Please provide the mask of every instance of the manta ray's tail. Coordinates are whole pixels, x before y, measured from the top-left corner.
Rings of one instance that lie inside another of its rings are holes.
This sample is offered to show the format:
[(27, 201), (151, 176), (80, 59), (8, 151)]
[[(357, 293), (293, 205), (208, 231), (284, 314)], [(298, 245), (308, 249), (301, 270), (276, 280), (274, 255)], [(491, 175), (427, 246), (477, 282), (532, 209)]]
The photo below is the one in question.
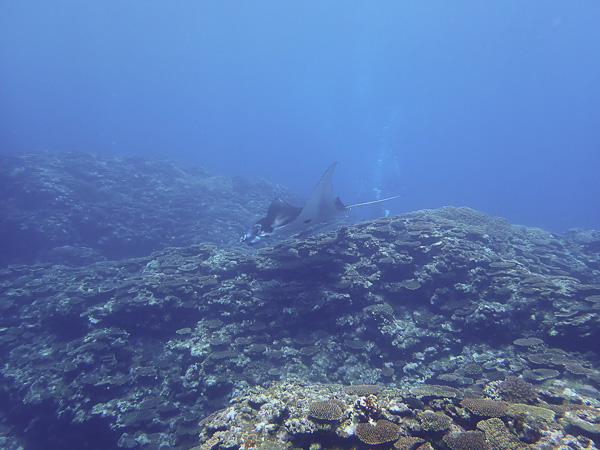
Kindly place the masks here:
[(401, 196), (398, 195), (394, 196), (383, 199), (376, 200), (368, 202), (360, 203), (355, 204), (344, 207), (348, 210), (349, 210), (354, 207), (368, 205), (382, 202), (394, 199), (399, 197)]

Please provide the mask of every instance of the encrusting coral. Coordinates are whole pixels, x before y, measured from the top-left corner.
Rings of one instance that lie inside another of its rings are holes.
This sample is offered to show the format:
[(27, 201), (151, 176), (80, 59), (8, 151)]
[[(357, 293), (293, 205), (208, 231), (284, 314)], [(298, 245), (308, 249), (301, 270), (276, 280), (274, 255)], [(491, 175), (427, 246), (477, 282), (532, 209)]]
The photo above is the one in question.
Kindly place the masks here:
[(461, 405), (469, 410), (473, 414), (484, 417), (493, 417), (497, 418), (507, 415), (508, 403), (503, 401), (499, 401), (481, 398), (464, 398), (461, 403)]
[(505, 380), (498, 385), (498, 392), (503, 400), (514, 403), (530, 403), (537, 399), (537, 393), (535, 387), (531, 384), (519, 377), (511, 376), (507, 376)]
[(310, 417), (320, 420), (327, 421), (335, 421), (340, 420), (343, 416), (344, 411), (345, 407), (344, 403), (334, 400), (327, 400), (325, 401), (314, 402), (309, 405)]
[(368, 423), (361, 423), (357, 424), (355, 433), (359, 440), (364, 443), (370, 445), (377, 445), (392, 442), (398, 439), (400, 431), (400, 427), (396, 424), (388, 420), (382, 419), (379, 419), (375, 425)]
[(488, 450), (489, 448), (488, 444), (486, 443), (484, 433), (480, 431), (463, 431), (465, 432), (452, 433), (448, 434), (443, 437), (443, 442), (452, 450)]

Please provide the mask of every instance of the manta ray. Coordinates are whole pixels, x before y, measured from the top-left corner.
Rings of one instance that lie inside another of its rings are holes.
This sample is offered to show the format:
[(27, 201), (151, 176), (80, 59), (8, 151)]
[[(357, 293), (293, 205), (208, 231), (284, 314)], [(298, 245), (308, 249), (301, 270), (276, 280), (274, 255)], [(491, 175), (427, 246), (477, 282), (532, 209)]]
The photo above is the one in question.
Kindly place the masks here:
[(369, 202), (345, 206), (339, 197), (333, 197), (332, 178), (337, 161), (328, 168), (315, 187), (304, 207), (296, 207), (284, 201), (279, 197), (275, 198), (269, 206), (265, 217), (259, 220), (241, 237), (240, 242), (246, 242), (250, 245), (258, 243), (265, 237), (276, 234), (285, 233), (293, 234), (302, 232), (311, 227), (329, 221), (342, 212), (348, 210), (353, 207), (376, 203), (397, 198), (397, 196)]

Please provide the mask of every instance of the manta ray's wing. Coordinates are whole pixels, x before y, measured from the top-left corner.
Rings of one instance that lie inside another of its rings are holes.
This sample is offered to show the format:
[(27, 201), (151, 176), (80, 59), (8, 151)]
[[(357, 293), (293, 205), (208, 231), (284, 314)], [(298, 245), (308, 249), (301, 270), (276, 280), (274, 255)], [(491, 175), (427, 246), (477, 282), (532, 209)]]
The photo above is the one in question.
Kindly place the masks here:
[(332, 175), (337, 163), (333, 163), (323, 175), (303, 208), (293, 206), (279, 198), (274, 199), (268, 209), (266, 216), (258, 221), (240, 238), (240, 242), (246, 242), (251, 245), (257, 243), (265, 236), (301, 232), (315, 225), (328, 221), (347, 209), (338, 197), (334, 198), (332, 188)]
[(265, 236), (269, 235), (281, 228), (285, 227), (292, 222), (300, 213), (302, 209), (294, 206), (284, 201), (280, 197), (276, 197), (271, 203), (268, 209), (265, 217), (259, 220), (251, 227), (247, 231), (240, 239), (240, 242), (246, 242), (250, 245), (257, 243)]
[(266, 217), (259, 222), (262, 226), (263, 231), (269, 233), (276, 229), (287, 225), (293, 221), (298, 216), (302, 209), (292, 205), (284, 201), (279, 197), (276, 197), (271, 203), (267, 211)]
[(288, 224), (281, 228), (288, 232), (295, 232), (300, 231), (317, 224), (328, 221), (347, 209), (338, 197), (334, 197), (332, 187), (332, 178), (337, 162), (335, 162), (327, 169), (310, 196), (306, 204), (296, 218)]

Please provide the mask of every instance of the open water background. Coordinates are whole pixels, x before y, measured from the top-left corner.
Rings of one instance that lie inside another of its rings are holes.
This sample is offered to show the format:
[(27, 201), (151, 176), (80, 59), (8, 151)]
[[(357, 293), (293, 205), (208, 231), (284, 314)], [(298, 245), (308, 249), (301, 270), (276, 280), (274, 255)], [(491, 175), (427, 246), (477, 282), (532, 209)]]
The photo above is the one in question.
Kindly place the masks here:
[(371, 212), (376, 215), (449, 205), (464, 205), (520, 223), (560, 232), (572, 227), (599, 228), (600, 184), (597, 180), (600, 163), (600, 26), (600, 4), (596, 1), (493, 2), (366, 2), (344, 1), (178, 2), (60, 1), (9, 1), (0, 3), (0, 152), (9, 153), (44, 149), (172, 158), (201, 166), (220, 174), (264, 178), (307, 195), (330, 162), (339, 160), (334, 189), (346, 204), (399, 194), (401, 199)]

